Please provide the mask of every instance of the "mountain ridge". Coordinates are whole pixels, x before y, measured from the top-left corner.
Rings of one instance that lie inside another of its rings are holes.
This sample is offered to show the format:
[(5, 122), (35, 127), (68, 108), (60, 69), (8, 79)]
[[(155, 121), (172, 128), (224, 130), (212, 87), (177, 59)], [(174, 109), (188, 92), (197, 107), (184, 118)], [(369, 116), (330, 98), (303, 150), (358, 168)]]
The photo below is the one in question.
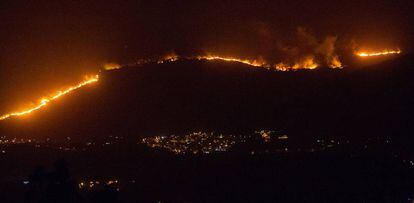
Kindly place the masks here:
[(101, 72), (99, 83), (90, 87), (86, 87), (51, 104), (47, 108), (25, 118), (16, 118), (0, 123), (0, 133), (13, 137), (45, 137), (60, 138), (73, 137), (77, 139), (99, 138), (108, 135), (116, 135), (134, 138), (160, 133), (170, 133), (194, 131), (199, 130), (240, 132), (258, 129), (276, 129), (287, 134), (306, 138), (329, 135), (359, 137), (366, 134), (384, 136), (403, 136), (412, 131), (410, 114), (413, 82), (410, 81), (412, 61), (408, 55), (363, 69), (354, 68), (339, 70), (332, 69), (302, 70), (290, 72), (275, 72), (234, 62), (195, 60), (181, 60), (161, 64), (151, 63), (143, 65), (125, 67), (121, 69)]

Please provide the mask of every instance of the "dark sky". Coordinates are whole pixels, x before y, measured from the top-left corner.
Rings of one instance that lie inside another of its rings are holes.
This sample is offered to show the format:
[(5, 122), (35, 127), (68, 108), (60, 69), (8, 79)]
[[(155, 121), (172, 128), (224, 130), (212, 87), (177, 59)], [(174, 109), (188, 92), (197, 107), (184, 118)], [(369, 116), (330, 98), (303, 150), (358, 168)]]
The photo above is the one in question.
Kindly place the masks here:
[(37, 98), (64, 85), (80, 80), (83, 75), (95, 72), (104, 62), (131, 62), (138, 58), (155, 57), (173, 51), (179, 54), (190, 55), (206, 52), (247, 57), (272, 57), (277, 54), (278, 45), (291, 42), (298, 27), (303, 27), (319, 39), (329, 36), (337, 36), (339, 47), (346, 51), (356, 44), (360, 47), (376, 49), (391, 47), (398, 47), (406, 51), (412, 49), (414, 30), (409, 19), (414, 17), (412, 0), (388, 1), (371, 0), (357, 1), (308, 0), (264, 1), (172, 1), (67, 1), (47, 1), (39, 0), (33, 1), (1, 0), (0, 5), (0, 105), (0, 113), (5, 109), (17, 107), (21, 104), (14, 102)]

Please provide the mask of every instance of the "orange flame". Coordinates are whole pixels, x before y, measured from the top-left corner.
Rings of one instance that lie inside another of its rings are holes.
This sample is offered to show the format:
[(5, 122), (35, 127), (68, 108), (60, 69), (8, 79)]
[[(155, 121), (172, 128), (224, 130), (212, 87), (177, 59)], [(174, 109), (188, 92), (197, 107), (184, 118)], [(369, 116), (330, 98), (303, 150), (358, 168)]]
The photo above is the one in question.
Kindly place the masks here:
[(230, 57), (212, 56), (208, 55), (206, 56), (201, 56), (195, 57), (199, 60), (221, 60), (231, 62), (237, 62), (249, 65), (256, 67), (265, 67), (266, 65), (265, 61), (260, 59), (254, 60), (242, 59)]
[(393, 55), (402, 53), (401, 50), (397, 49), (399, 50), (385, 50), (381, 52), (370, 52), (362, 51), (356, 52), (356, 55), (360, 57), (369, 57), (378, 56)]
[[(264, 60), (262, 59), (257, 59), (253, 60), (236, 58), (232, 57), (225, 57), (214, 55), (208, 55), (206, 56), (197, 56), (196, 59), (201, 60), (221, 60), (231, 62), (237, 62), (245, 64), (256, 67), (260, 67), (268, 69), (271, 69), (279, 71), (288, 71), (302, 69), (315, 69), (319, 67), (319, 66), (315, 61), (314, 57), (310, 56), (305, 58), (301, 61), (297, 62), (293, 65), (289, 65), (283, 62), (275, 65), (271, 65)], [(338, 58), (339, 65), (338, 68), (342, 65)]]
[(162, 60), (158, 61), (158, 63), (173, 62), (178, 60), (179, 58), (179, 56), (173, 52), (173, 53), (168, 54), (165, 56), (164, 56)]
[[(267, 63), (264, 59), (260, 58), (256, 59), (246, 59), (234, 57), (221, 56), (217, 55), (210, 55), (210, 54), (191, 57), (179, 56), (174, 53), (171, 53), (155, 61), (151, 60), (142, 60), (136, 63), (139, 64), (144, 64), (154, 62), (160, 64), (165, 63), (174, 62), (180, 59), (199, 60), (206, 60), (210, 61), (214, 60), (218, 60), (230, 62), (236, 62), (241, 63), (255, 67), (265, 68), (269, 70), (284, 71), (289, 71), (303, 69), (317, 69), (320, 65), (316, 62), (315, 57), (311, 55), (301, 59), (293, 64), (282, 62), (277, 64)], [(328, 64), (330, 68), (343, 68), (342, 63), (338, 56), (332, 56)]]
[(80, 83), (74, 86), (72, 86), (66, 89), (56, 92), (54, 95), (40, 99), (39, 103), (35, 106), (19, 112), (14, 112), (0, 116), (0, 121), (3, 120), (13, 117), (26, 115), (31, 113), (44, 107), (49, 103), (67, 94), (84, 86), (93, 83), (97, 82), (99, 79), (99, 75), (95, 75), (91, 77), (89, 77)]
[(313, 57), (308, 57), (301, 61), (296, 63), (292, 65), (289, 65), (283, 62), (275, 65), (274, 67), (276, 70), (283, 71), (288, 71), (302, 69), (314, 69), (318, 68), (319, 65), (316, 63)]
[(343, 67), (342, 63), (339, 58), (338, 56), (334, 56), (330, 62), (329, 67), (332, 68), (341, 68)]
[(173, 52), (171, 53), (170, 53), (159, 59), (154, 61), (150, 60), (142, 60), (138, 63), (140, 64), (144, 64), (148, 63), (155, 62), (158, 64), (161, 64), (170, 62), (174, 62), (180, 59), (180, 56), (179, 56)]

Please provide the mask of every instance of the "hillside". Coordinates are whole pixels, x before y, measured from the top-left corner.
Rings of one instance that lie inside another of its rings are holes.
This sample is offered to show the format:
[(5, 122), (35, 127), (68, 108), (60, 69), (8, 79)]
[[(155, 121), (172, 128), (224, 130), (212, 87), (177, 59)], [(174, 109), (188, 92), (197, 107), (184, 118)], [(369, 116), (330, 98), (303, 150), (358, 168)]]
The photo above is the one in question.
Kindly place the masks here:
[(371, 136), (408, 136), (413, 130), (412, 119), (413, 87), (413, 62), (408, 55), (397, 59), (368, 67), (348, 67), (343, 70), (324, 69), (289, 72), (274, 72), (234, 62), (185, 60), (161, 64), (150, 64), (134, 67), (125, 67), (119, 70), (103, 71), (98, 84), (86, 87), (51, 104), (47, 108), (25, 118), (15, 118), (0, 123), (0, 134), (12, 137), (41, 137), (85, 139), (102, 137), (104, 135), (118, 135), (133, 139), (138, 137), (160, 133), (172, 133), (202, 130), (241, 132), (259, 129), (275, 129), (295, 137), (308, 138), (326, 136), (364, 137)]

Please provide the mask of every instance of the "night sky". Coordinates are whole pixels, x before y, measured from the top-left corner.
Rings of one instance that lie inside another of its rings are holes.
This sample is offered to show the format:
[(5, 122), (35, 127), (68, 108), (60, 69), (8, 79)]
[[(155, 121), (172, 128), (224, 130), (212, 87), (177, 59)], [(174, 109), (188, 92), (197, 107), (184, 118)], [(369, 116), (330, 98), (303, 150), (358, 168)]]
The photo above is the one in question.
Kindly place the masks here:
[(97, 72), (103, 64), (108, 62), (129, 63), (141, 58), (159, 57), (171, 52), (181, 55), (192, 56), (206, 52), (241, 57), (263, 57), (270, 60), (284, 57), (279, 50), (287, 44), (298, 46), (302, 42), (294, 37), (299, 29), (305, 29), (311, 35), (320, 40), (328, 36), (337, 36), (337, 52), (348, 53), (357, 47), (369, 49), (399, 48), (406, 52), (410, 52), (414, 38), (414, 28), (409, 19), (414, 18), (412, 0), (389, 1), (368, 0), (360, 1), (297, 0), (281, 1), (206, 1), (202, 2), (190, 1), (28, 1), (3, 0), (0, 3), (0, 106), (0, 112), (15, 108), (65, 85), (81, 80), (83, 75)]

